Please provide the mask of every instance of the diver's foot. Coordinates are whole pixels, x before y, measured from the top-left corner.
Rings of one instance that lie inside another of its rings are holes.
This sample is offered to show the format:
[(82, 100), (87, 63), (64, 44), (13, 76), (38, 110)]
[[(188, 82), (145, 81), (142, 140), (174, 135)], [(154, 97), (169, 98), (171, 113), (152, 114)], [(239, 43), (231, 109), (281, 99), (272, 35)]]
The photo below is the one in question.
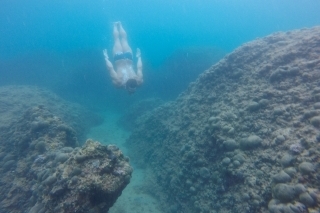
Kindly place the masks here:
[(121, 29), (122, 27), (122, 25), (120, 21), (117, 22), (118, 29)]
[(119, 25), (120, 21), (114, 21), (116, 22), (111, 22), (113, 23), (113, 27), (119, 28)]
[(118, 27), (122, 24), (121, 23), (120, 21), (116, 21), (112, 23), (114, 24), (114, 25)]

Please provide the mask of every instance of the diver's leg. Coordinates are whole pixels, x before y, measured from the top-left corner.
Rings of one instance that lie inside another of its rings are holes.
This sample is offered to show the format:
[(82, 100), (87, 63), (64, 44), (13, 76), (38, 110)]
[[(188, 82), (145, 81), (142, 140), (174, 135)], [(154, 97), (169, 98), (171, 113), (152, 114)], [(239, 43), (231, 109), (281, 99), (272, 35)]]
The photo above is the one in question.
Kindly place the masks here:
[(113, 56), (115, 56), (115, 54), (123, 52), (119, 36), (118, 23), (120, 22), (115, 22), (113, 28), (114, 45), (113, 48)]
[(130, 52), (132, 55), (132, 50), (129, 45), (127, 40), (127, 36), (126, 32), (123, 28), (121, 24), (121, 22), (118, 22), (119, 27), (119, 31), (121, 39), (121, 44), (123, 53), (124, 52)]

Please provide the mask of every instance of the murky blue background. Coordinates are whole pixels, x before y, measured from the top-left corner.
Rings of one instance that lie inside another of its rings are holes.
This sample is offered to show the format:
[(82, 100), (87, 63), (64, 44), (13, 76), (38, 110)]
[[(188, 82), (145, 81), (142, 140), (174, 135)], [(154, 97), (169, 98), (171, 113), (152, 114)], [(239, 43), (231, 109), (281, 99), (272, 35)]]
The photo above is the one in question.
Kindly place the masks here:
[[(170, 100), (174, 98), (185, 89), (187, 84), (196, 78), (196, 74), (188, 75), (188, 69), (185, 76), (182, 71), (175, 75), (171, 75), (172, 70), (163, 68), (159, 69), (172, 54), (179, 49), (193, 47), (212, 47), (219, 53), (217, 58), (231, 51), (245, 42), (276, 32), (320, 25), (320, 0), (258, 0), (230, 0), (226, 1), (208, 0), (204, 1), (198, 0), (174, 1), (164, 0), (139, 0), (135, 1), (125, 0), (27, 0), (0, 0), (0, 85), (17, 84), (28, 84), (37, 85), (48, 88), (68, 99), (80, 102), (93, 108), (98, 107), (110, 106), (121, 107), (137, 100), (149, 97), (159, 97)], [(120, 19), (128, 34), (130, 44), (134, 50), (140, 47), (144, 64), (145, 83), (134, 96), (129, 96), (125, 92), (114, 88), (106, 70), (102, 53), (102, 49), (107, 48), (111, 51), (112, 45), (112, 23)], [(178, 68), (184, 63), (177, 57), (176, 64)], [(198, 73), (203, 72), (202, 66)]]

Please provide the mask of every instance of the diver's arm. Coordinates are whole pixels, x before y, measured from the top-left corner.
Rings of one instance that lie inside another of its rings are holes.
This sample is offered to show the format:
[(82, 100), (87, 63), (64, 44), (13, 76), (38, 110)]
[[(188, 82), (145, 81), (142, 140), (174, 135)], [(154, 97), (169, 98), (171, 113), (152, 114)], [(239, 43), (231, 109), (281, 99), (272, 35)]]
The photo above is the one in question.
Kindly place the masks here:
[(139, 48), (137, 48), (136, 56), (137, 58), (137, 71), (138, 83), (139, 85), (143, 83), (143, 79), (142, 66), (143, 68), (141, 58), (141, 53)]
[(113, 66), (109, 59), (106, 48), (104, 51), (103, 49), (103, 52), (105, 59), (107, 67), (108, 70), (111, 77), (113, 81), (117, 81), (118, 77), (116, 72), (115, 71)]

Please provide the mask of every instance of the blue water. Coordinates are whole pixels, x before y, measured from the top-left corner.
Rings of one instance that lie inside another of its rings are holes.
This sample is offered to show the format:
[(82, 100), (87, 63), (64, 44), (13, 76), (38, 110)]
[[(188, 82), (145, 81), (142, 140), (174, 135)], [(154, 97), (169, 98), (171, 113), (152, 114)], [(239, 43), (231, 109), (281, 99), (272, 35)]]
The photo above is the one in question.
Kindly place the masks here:
[[(173, 100), (186, 89), (189, 83), (196, 80), (197, 76), (227, 54), (244, 43), (275, 32), (292, 30), (320, 25), (320, 0), (151, 0), (5, 0), (0, 0), (0, 87), (6, 85), (34, 85), (51, 90), (65, 99), (79, 103), (105, 116), (105, 123), (90, 132), (89, 136), (102, 142), (120, 145), (121, 150), (125, 150), (124, 144), (127, 137), (127, 132), (122, 131), (117, 121), (126, 109), (140, 100), (151, 98), (160, 98), (165, 101)], [(115, 21), (121, 21), (128, 34), (130, 44), (135, 53), (136, 47), (141, 49), (144, 68), (144, 83), (135, 94), (130, 95), (125, 91), (114, 87), (105, 65), (102, 50), (107, 48), (110, 54), (113, 45), (112, 26)], [(124, 193), (124, 200), (117, 205), (121, 207), (129, 200), (132, 204), (126, 207), (137, 206), (143, 208), (150, 199), (135, 193), (134, 189), (142, 186), (144, 171), (142, 170), (134, 173), (133, 181)], [(131, 160), (133, 166), (135, 159)]]
[[(170, 66), (166, 69), (161, 67), (174, 52), (182, 48), (193, 47), (213, 47), (220, 53), (218, 58), (246, 42), (275, 32), (315, 26), (320, 24), (320, 1), (316, 0), (303, 1), (299, 0), (231, 0), (227, 1), (207, 0), (166, 1), (160, 0), (140, 0), (136, 1), (124, 0), (111, 1), (107, 0), (28, 0), (0, 0), (0, 28), (1, 32), (0, 47), (0, 85), (17, 84), (30, 84), (46, 87), (69, 99), (87, 104), (104, 106), (109, 105), (122, 106), (140, 99), (157, 96), (163, 99), (172, 100), (185, 89), (189, 82), (195, 80), (196, 76), (203, 71), (203, 67), (188, 77), (188, 69), (186, 74), (180, 72), (176, 75), (171, 74)], [(145, 85), (133, 96), (129, 96), (124, 92), (113, 87), (105, 66), (102, 54), (102, 49), (107, 48), (111, 50), (113, 44), (112, 35), (112, 23), (120, 20), (128, 33), (130, 45), (134, 51), (138, 46), (142, 52), (142, 57), (144, 65)], [(184, 62), (176, 59), (177, 67)]]

